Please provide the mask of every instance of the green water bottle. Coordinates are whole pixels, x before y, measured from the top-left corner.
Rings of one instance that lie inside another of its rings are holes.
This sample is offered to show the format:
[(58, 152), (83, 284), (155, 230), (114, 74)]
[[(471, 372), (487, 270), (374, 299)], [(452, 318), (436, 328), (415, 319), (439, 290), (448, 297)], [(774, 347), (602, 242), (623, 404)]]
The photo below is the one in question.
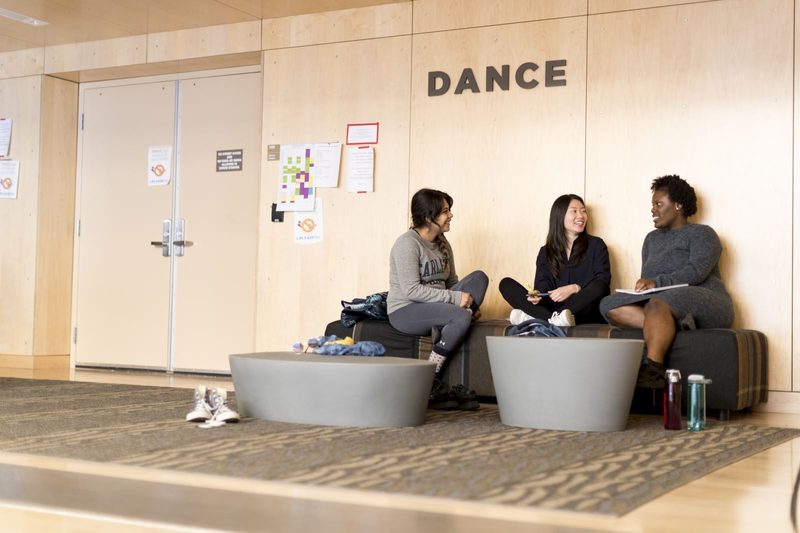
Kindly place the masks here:
[(687, 377), (688, 387), (689, 406), (688, 415), (688, 429), (696, 431), (703, 430), (706, 425), (706, 410), (705, 393), (706, 385), (711, 383), (711, 379), (705, 379), (704, 375), (696, 374), (692, 374)]

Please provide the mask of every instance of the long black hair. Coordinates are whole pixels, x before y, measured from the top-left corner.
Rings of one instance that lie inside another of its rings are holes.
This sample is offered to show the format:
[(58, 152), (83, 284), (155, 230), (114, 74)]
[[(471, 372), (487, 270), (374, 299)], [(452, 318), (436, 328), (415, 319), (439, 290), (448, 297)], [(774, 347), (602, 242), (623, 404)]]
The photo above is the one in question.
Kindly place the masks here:
[(558, 277), (565, 266), (569, 264), (578, 264), (584, 259), (588, 245), (588, 224), (584, 227), (584, 231), (580, 233), (573, 243), (569, 259), (567, 257), (567, 237), (564, 222), (568, 208), (572, 200), (576, 200), (585, 206), (584, 200), (580, 196), (573, 194), (565, 194), (557, 198), (551, 207), (548, 234), (546, 240), (545, 249), (547, 262), (554, 277)]
[[(435, 220), (442, 211), (446, 203), (448, 208), (452, 208), (453, 200), (450, 195), (442, 191), (424, 188), (416, 192), (413, 196), (411, 202), (412, 229), (425, 228), (436, 224)], [(449, 255), (447, 249), (447, 240), (441, 231), (434, 241), (445, 257), (449, 259)]]

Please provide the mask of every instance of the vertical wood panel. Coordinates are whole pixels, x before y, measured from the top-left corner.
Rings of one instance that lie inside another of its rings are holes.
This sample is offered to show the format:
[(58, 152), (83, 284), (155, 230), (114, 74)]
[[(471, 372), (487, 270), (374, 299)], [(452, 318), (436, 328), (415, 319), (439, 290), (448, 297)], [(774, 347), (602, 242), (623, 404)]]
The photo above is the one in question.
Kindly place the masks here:
[(70, 318), (76, 162), (78, 96), (78, 84), (46, 76), (43, 78), (41, 156), (36, 255), (36, 282), (33, 351), (33, 355), (47, 355), (68, 354), (70, 341)]
[(409, 81), (411, 46), (410, 36), (264, 52), (264, 118), (262, 140), (264, 153), (268, 144), (335, 141), (344, 143), (347, 123), (380, 122), (380, 137), (375, 149), (375, 192), (366, 194), (347, 193), (344, 189), (346, 154), (342, 155), (342, 169), (338, 188), (316, 189), (324, 204), (324, 241), (318, 244), (298, 245), (293, 242), (293, 215), (287, 212), (283, 223), (270, 222), (270, 206), (276, 201), (279, 163), (266, 161), (265, 152), (262, 166), (258, 290), (257, 349), (286, 349), (295, 341), (322, 334), (326, 323), (339, 317), (341, 300), (388, 289), (388, 254), (395, 237), (404, 229), (408, 189)]
[(412, 5), (410, 1), (382, 6), (377, 6), (271, 19), (264, 19), (263, 24), (262, 48), (266, 50), (294, 46), (302, 46), (352, 40), (386, 37), (411, 34)]
[(587, 196), (596, 204), (595, 219), (611, 250), (615, 286), (631, 285), (639, 276), (641, 242), (651, 228), (649, 184), (654, 177), (677, 172), (694, 186), (699, 196), (699, 213), (693, 220), (716, 228), (725, 248), (721, 264), (722, 275), (736, 305), (736, 326), (761, 330), (769, 337), (770, 390), (790, 389), (792, 256), (785, 234), (792, 229), (791, 183), (792, 163), (792, 56), (792, 0), (731, 0), (590, 17), (587, 138)]
[[(794, 82), (795, 86), (794, 101), (793, 191), (794, 191), (792, 212), (793, 216), (793, 244), (792, 309), (792, 358), (791, 363), (793, 376), (791, 390), (800, 392), (800, 216), (796, 212), (800, 204), (800, 180), (798, 176), (800, 160), (800, 98), (798, 93), (800, 87), (800, 12), (798, 0), (794, 0), (795, 28), (794, 51)], [(796, 396), (800, 402), (800, 395)]]
[(585, 0), (414, 0), (414, 32), (417, 33), (513, 23), (582, 15), (586, 14), (587, 5)]
[[(497, 292), (496, 283), (507, 275), (522, 281), (533, 281), (536, 255), (546, 236), (550, 207), (556, 196), (566, 193), (583, 194), (586, 18), (570, 18), (557, 20), (421, 35), (414, 37), (410, 194), (422, 187), (442, 188), (454, 197), (452, 231), (447, 235), (453, 245), (459, 276), (480, 268), (490, 276), (491, 284), (483, 310), (484, 317), (507, 317), (510, 309)], [(511, 78), (508, 91), (485, 91), (486, 66), (499, 69), (508, 64)], [(566, 59), (566, 86), (545, 87), (545, 61)], [(444, 71), (453, 79), (449, 93), (439, 96), (428, 96), (428, 72)], [(514, 83), (515, 70), (526, 61), (539, 64), (539, 70), (525, 75), (541, 82), (534, 89), (523, 89)], [(472, 68), (482, 92), (454, 94), (463, 68)]]
[(36, 272), (35, 262), (39, 184), (39, 147), (42, 76), (31, 76), (0, 81), (0, 116), (13, 119), (13, 128), (9, 157), (20, 161), (20, 171), (17, 200), (0, 199), (0, 226), (3, 230), (0, 240), (0, 293), (2, 300), (0, 307), (0, 354), (15, 355), (31, 355), (33, 346), (34, 292)]

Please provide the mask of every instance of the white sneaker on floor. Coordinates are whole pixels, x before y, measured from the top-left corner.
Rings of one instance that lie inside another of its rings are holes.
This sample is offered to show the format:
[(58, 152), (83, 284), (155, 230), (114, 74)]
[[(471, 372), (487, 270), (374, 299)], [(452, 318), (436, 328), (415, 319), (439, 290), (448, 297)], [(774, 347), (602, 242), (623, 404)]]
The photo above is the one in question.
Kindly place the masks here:
[(205, 386), (200, 385), (195, 388), (194, 395), (194, 402), (192, 410), (186, 415), (186, 421), (195, 422), (208, 421), (212, 416), (212, 411), (206, 399), (207, 395), (207, 390)]
[(510, 314), (509, 320), (512, 325), (518, 325), (523, 322), (534, 318), (523, 311), (519, 309), (513, 309)]
[(560, 312), (554, 312), (548, 322), (553, 325), (563, 327), (572, 327), (576, 325), (575, 319), (573, 313), (569, 309), (565, 309)]
[(238, 422), (240, 418), (239, 414), (235, 411), (229, 408), (226, 402), (227, 398), (227, 393), (225, 389), (216, 387), (209, 390), (209, 404), (213, 413), (213, 422)]

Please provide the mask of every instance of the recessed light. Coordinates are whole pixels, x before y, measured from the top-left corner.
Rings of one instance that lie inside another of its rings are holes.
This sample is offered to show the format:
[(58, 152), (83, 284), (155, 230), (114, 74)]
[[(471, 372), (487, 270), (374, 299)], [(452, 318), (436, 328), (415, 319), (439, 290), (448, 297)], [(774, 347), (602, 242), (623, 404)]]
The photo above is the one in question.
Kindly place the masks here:
[(6, 18), (33, 26), (43, 26), (48, 24), (48, 22), (25, 15), (6, 9), (0, 8), (0, 17)]

